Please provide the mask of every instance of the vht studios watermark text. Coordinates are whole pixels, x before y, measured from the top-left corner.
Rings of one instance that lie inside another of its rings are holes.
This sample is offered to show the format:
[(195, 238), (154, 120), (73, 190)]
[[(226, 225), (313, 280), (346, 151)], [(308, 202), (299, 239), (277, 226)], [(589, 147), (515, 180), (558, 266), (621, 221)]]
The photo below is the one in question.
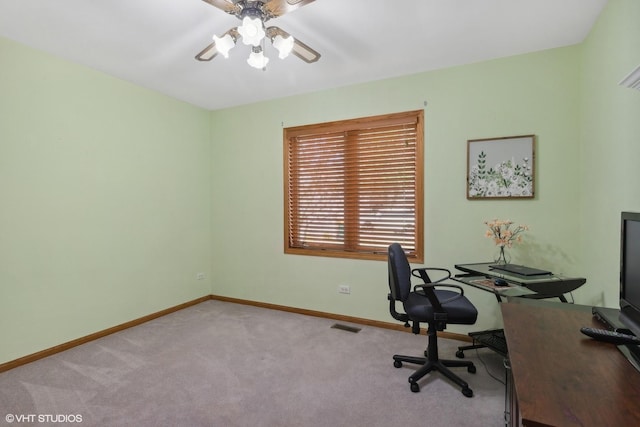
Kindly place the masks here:
[(34, 422), (43, 423), (82, 423), (83, 419), (81, 414), (6, 414), (5, 421), (9, 423), (36, 423)]

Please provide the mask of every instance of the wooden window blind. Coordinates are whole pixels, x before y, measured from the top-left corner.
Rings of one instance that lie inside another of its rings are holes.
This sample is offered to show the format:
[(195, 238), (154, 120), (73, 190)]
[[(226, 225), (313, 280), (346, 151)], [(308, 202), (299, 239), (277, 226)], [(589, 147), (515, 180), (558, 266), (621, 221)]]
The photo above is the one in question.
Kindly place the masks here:
[(284, 129), (285, 253), (369, 259), (387, 259), (387, 246), (395, 241), (401, 244), (412, 262), (423, 262), (422, 238), (423, 198), (423, 110), (290, 128)]

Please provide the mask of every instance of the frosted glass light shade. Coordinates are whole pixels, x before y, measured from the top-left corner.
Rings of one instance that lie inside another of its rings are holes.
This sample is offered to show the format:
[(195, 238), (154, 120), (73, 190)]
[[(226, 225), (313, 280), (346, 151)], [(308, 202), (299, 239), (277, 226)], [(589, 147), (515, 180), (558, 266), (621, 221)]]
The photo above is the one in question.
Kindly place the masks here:
[(242, 22), (242, 26), (238, 27), (238, 32), (242, 37), (243, 43), (246, 45), (259, 46), (260, 43), (265, 36), (265, 32), (262, 21), (257, 18), (244, 17)]
[(265, 68), (269, 61), (269, 58), (264, 56), (263, 51), (258, 51), (260, 52), (252, 52), (247, 60), (247, 63), (251, 66), (258, 69), (261, 69)]
[(278, 34), (274, 39), (272, 44), (279, 52), (279, 58), (282, 59), (286, 58), (289, 55), (293, 48), (294, 42), (294, 38), (291, 36), (285, 38)]
[(226, 58), (228, 58), (230, 50), (235, 46), (235, 42), (230, 34), (226, 34), (221, 38), (216, 35), (213, 36), (213, 40), (214, 40), (217, 51)]

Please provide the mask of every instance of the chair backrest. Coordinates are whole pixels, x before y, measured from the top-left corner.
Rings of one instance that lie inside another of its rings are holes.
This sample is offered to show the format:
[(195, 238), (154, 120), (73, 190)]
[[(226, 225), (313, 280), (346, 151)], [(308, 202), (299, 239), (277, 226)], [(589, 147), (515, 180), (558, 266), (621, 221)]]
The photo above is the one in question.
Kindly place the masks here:
[(405, 253), (400, 244), (394, 243), (388, 247), (388, 277), (391, 298), (396, 301), (405, 301), (411, 291), (411, 269)]

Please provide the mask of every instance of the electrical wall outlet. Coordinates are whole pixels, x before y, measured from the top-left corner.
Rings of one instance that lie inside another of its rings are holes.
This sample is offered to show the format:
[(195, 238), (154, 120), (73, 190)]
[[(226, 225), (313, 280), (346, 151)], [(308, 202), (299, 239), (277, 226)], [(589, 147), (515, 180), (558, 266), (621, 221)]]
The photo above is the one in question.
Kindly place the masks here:
[(348, 285), (339, 285), (338, 288), (338, 293), (345, 294), (350, 294), (351, 292), (350, 286)]
[(203, 273), (197, 273), (196, 275), (196, 279), (199, 280), (204, 280), (205, 278), (205, 274)]

